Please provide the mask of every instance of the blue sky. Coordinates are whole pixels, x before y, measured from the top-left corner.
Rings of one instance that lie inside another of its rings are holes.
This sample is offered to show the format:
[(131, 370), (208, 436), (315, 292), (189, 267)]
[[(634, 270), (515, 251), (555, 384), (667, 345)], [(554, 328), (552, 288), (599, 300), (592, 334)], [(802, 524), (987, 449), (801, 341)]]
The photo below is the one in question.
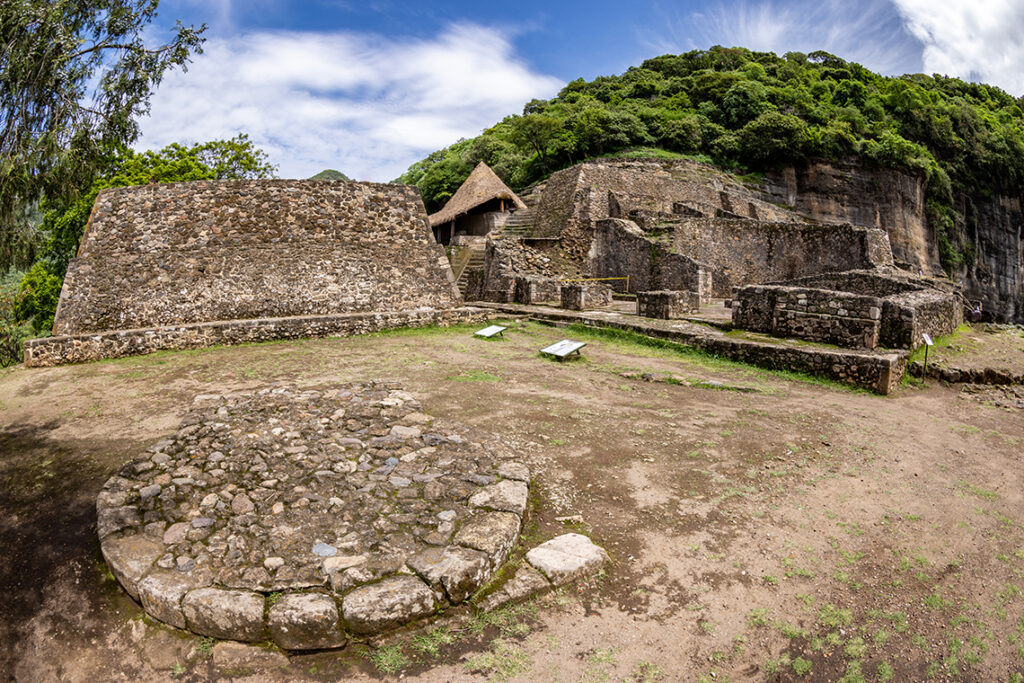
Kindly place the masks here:
[(190, 143), (248, 133), (270, 156), (282, 177), (307, 177), (325, 168), (335, 168), (361, 180), (388, 181), (427, 153), (478, 132), (509, 114), (519, 113), (528, 99), (552, 97), (570, 79), (618, 73), (653, 56), (722, 44), (776, 52), (826, 50), (883, 73), (936, 72), (994, 83), (1019, 97), (1024, 91), (1024, 0), (798, 0), (787, 2), (761, 0), (592, 2), (523, 0), (513, 3), (373, 0), (162, 0), (156, 33), (180, 19), (185, 24), (208, 24), (205, 53), (195, 58), (187, 73), (170, 73), (153, 99), (151, 116), (143, 120), (140, 148), (156, 148), (172, 142)]

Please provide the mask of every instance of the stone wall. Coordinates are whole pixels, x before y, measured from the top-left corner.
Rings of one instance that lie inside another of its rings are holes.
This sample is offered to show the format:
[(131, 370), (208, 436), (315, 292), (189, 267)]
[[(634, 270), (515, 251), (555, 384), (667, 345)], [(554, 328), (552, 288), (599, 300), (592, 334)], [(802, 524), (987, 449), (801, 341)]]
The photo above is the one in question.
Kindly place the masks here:
[(580, 311), (603, 307), (612, 304), (612, 290), (610, 286), (598, 283), (572, 283), (561, 285), (561, 307), (569, 310)]
[(637, 316), (660, 319), (678, 319), (699, 311), (701, 304), (701, 297), (697, 292), (661, 290), (659, 291), (645, 291), (637, 292)]
[(434, 242), (418, 190), (408, 186), (347, 182), (234, 180), (162, 184), (104, 190), (99, 194), (77, 256), (68, 269), (53, 329), (56, 335), (229, 320), (453, 307), (462, 303), (442, 247)]
[(455, 309), (329, 315), (208, 322), (156, 328), (110, 331), (102, 333), (52, 337), (30, 340), (25, 345), (24, 360), (27, 367), (44, 367), (147, 354), (158, 351), (193, 349), (219, 345), (230, 345), (284, 339), (333, 336), (347, 336), (403, 327), (417, 327), (481, 322), (494, 316), (493, 310), (464, 307)]
[(672, 251), (689, 256), (710, 268), (714, 297), (728, 297), (734, 286), (779, 281), (831, 272), (870, 268), (892, 264), (892, 254), (884, 231), (847, 225), (815, 225), (803, 223), (772, 223), (743, 219), (695, 218), (681, 220), (672, 227)]
[(882, 311), (882, 300), (874, 297), (826, 290), (799, 288), (779, 288), (776, 292), (772, 334), (781, 337), (789, 337), (853, 348), (874, 348), (878, 345), (880, 322)]
[(778, 221), (799, 220), (796, 214), (762, 199), (758, 193), (750, 190), (716, 168), (686, 160), (626, 160), (596, 159), (556, 172), (547, 180), (535, 209), (532, 234), (561, 238), (563, 248), (569, 256), (582, 262), (586, 260), (596, 222), (609, 218), (625, 216), (634, 211), (673, 213), (696, 212), (707, 216), (721, 212), (761, 220)]
[(944, 292), (932, 290), (923, 290), (903, 293), (886, 298), (884, 302), (880, 342), (882, 346), (890, 348), (916, 348), (925, 344), (923, 334), (929, 334), (932, 338), (952, 334), (963, 321), (963, 309), (956, 297)]
[[(633, 292), (660, 290), (681, 290), (698, 292), (704, 301), (711, 297), (713, 288), (713, 277), (707, 267), (692, 258), (672, 251), (667, 247), (652, 240), (632, 221), (620, 219), (605, 219), (596, 223), (591, 254), (594, 277), (629, 277), (628, 291)], [(614, 283), (617, 290), (626, 288), (624, 283)]]
[(556, 279), (537, 276), (516, 276), (514, 299), (515, 303), (528, 304), (543, 302), (561, 302), (561, 284)]
[(951, 334), (962, 321), (962, 308), (955, 294), (932, 289), (903, 292), (881, 297), (839, 291), (782, 285), (753, 285), (735, 289), (732, 305), (732, 321), (735, 328), (774, 335), (834, 344), (846, 347), (916, 348), (924, 343), (923, 335), (927, 333), (933, 337)]

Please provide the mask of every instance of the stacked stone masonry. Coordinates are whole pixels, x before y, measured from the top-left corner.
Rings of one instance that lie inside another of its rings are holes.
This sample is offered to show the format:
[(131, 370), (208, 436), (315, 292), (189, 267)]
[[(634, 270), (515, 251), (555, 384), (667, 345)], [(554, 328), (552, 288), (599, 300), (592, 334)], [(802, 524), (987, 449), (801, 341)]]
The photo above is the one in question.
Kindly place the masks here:
[(680, 319), (699, 311), (701, 304), (701, 296), (695, 292), (666, 290), (637, 292), (637, 315), (641, 317), (664, 319)]
[(99, 193), (77, 257), (70, 263), (54, 323), (54, 334), (62, 335), (229, 320), (456, 307), (462, 303), (442, 247), (434, 242), (417, 189), (409, 186), (349, 182), (236, 180), (161, 184), (105, 190)]
[(561, 288), (561, 307), (569, 310), (578, 311), (600, 308), (610, 305), (613, 299), (612, 294), (613, 290), (610, 286), (598, 283), (573, 283), (571, 284), (563, 284)]
[(925, 333), (935, 337), (952, 333), (962, 321), (962, 309), (956, 293), (933, 288), (927, 279), (916, 282), (906, 276), (862, 271), (822, 275), (780, 284), (746, 286), (733, 291), (732, 320), (736, 328), (783, 337), (790, 337), (851, 347), (915, 348), (923, 344)]

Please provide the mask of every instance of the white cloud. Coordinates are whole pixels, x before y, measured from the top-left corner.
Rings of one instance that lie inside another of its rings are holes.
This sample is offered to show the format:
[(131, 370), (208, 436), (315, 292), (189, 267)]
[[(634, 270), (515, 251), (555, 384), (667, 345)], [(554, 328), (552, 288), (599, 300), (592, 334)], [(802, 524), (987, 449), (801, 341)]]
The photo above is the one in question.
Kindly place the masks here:
[(1017, 0), (894, 0), (910, 31), (924, 46), (923, 59), (925, 73), (937, 73), (996, 85), (1017, 96), (1024, 94), (1024, 1)]
[(713, 45), (739, 46), (758, 51), (771, 51), (781, 55), (790, 51), (809, 52), (823, 50), (883, 73), (917, 72), (921, 67), (921, 46), (903, 25), (900, 14), (889, 0), (867, 0), (860, 2), (845, 0), (798, 0), (790, 2), (734, 0), (717, 4), (701, 12), (680, 16), (666, 12), (666, 32), (656, 44), (659, 50), (674, 52), (707, 48)]
[(157, 148), (173, 142), (198, 142), (246, 133), (279, 164), (282, 177), (307, 177), (325, 168), (334, 168), (359, 179), (388, 180), (402, 173), (410, 163), (462, 137), (471, 137), (510, 113), (518, 113), (531, 98), (553, 96), (563, 83), (558, 79), (536, 73), (516, 57), (512, 44), (499, 31), (471, 24), (454, 24), (433, 39), (389, 39), (378, 35), (347, 32), (329, 33), (265, 32), (209, 40), (187, 72), (168, 75), (153, 98), (151, 115), (142, 121), (140, 148)]

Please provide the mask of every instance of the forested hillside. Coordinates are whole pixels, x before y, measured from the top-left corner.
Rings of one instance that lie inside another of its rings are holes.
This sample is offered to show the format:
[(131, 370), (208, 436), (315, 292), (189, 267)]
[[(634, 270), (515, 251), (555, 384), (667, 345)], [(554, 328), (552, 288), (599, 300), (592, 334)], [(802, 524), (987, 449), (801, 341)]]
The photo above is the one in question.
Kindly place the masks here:
[(698, 155), (730, 170), (753, 172), (814, 158), (832, 160), (854, 157), (923, 174), (927, 178), (929, 223), (935, 228), (942, 264), (950, 273), (973, 258), (973, 247), (955, 210), (954, 190), (986, 196), (1020, 186), (1024, 177), (1024, 102), (995, 87), (939, 76), (910, 75), (889, 78), (824, 52), (776, 54), (717, 47), (707, 50), (657, 57), (618, 75), (571, 81), (554, 99), (529, 101), (521, 116), (510, 116), (473, 139), (462, 140), (411, 166), (398, 181), (419, 185), (429, 212), (440, 208), (480, 160), (487, 162), (513, 189), (519, 190), (555, 171), (588, 158), (639, 148), (656, 148), (643, 153)]

